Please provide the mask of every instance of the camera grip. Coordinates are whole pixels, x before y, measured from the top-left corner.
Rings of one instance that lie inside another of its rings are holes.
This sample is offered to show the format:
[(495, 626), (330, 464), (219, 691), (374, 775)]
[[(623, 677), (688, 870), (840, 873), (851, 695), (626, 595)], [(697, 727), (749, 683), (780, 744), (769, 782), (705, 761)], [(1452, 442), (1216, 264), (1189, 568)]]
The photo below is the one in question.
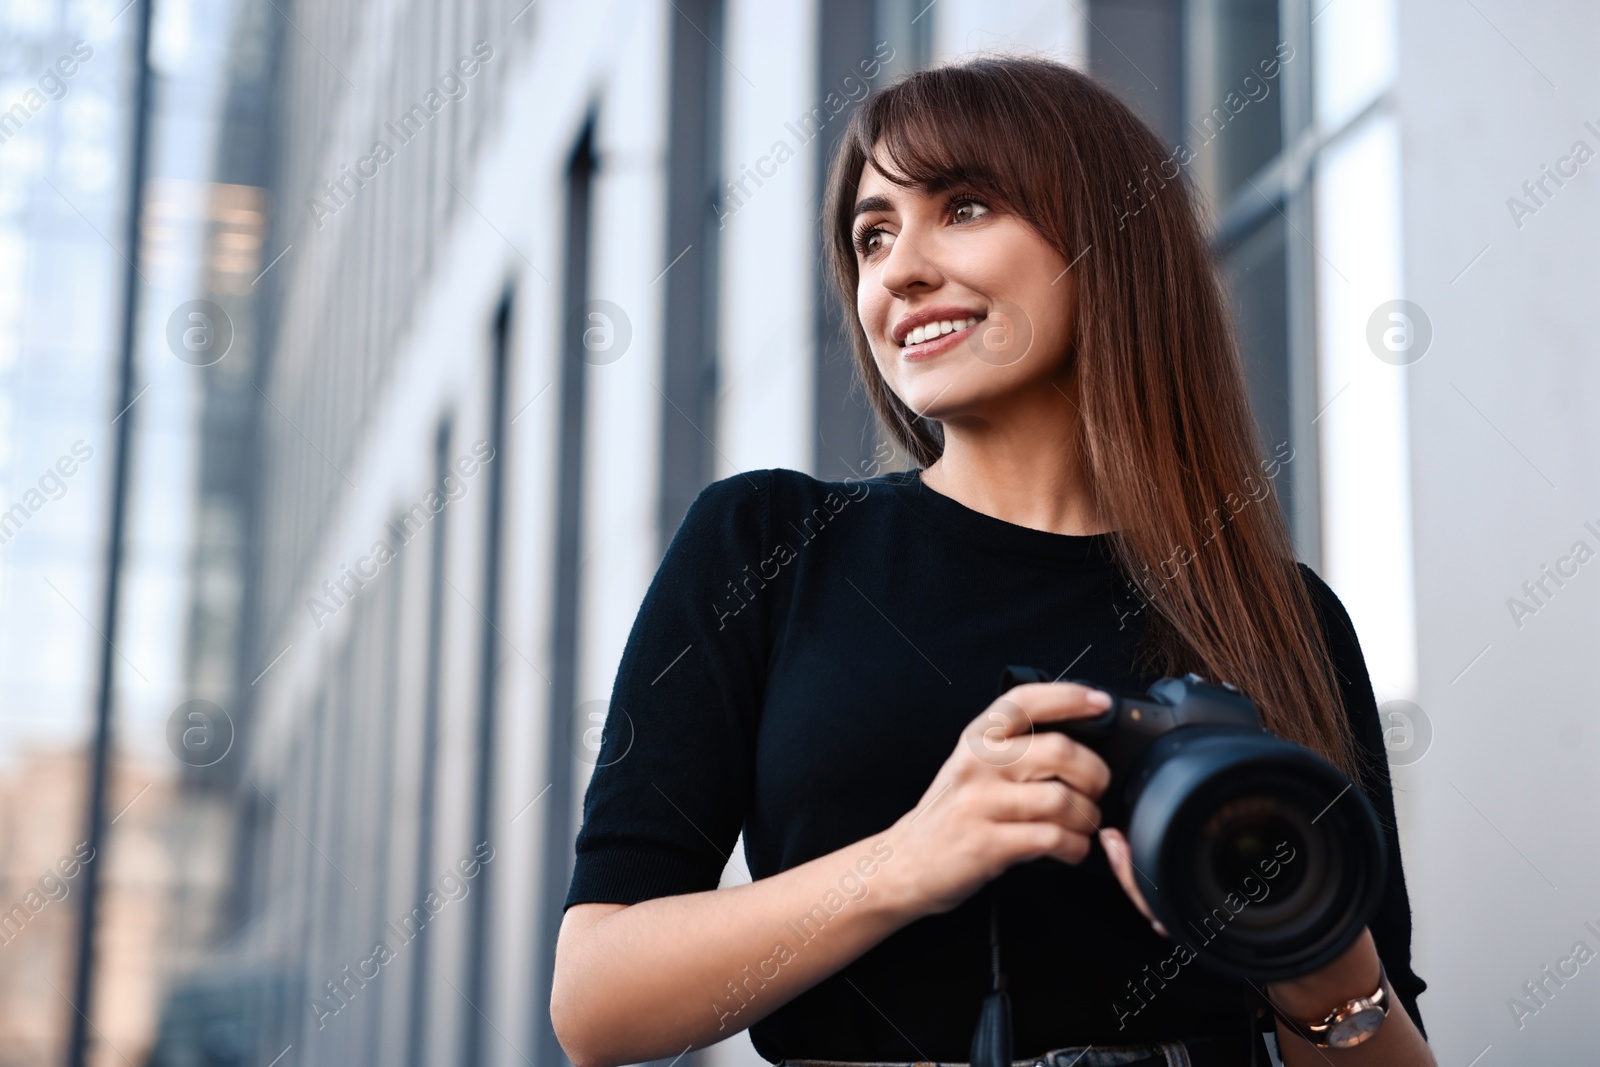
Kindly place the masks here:
[[(1070, 737), (1099, 751), (1102, 745), (1116, 733), (1122, 708), (1122, 699), (1113, 693), (1109, 693), (1113, 703), (1102, 713), (1094, 717), (1034, 724), (1033, 731), (1049, 730), (1066, 733)], [(1039, 668), (1013, 665), (1003, 668), (998, 691), (1002, 696), (1015, 685), (1037, 682), (1052, 682), (1058, 680)], [(1102, 689), (1090, 681), (1079, 679), (1067, 679), (1067, 681), (1094, 689)]]

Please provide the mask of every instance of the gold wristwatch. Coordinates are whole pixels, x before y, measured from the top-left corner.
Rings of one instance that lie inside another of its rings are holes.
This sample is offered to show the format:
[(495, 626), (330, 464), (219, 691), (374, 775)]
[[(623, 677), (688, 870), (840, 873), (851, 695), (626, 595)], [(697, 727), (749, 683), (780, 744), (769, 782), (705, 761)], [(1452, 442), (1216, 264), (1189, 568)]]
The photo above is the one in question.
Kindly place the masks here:
[(1386, 1019), (1393, 996), (1380, 958), (1380, 975), (1378, 989), (1370, 995), (1354, 998), (1336, 1008), (1319, 1021), (1311, 1023), (1302, 1023), (1285, 1015), (1267, 998), (1275, 1013), (1289, 1025), (1290, 1029), (1315, 1046), (1321, 1048), (1349, 1048), (1361, 1044), (1374, 1035)]

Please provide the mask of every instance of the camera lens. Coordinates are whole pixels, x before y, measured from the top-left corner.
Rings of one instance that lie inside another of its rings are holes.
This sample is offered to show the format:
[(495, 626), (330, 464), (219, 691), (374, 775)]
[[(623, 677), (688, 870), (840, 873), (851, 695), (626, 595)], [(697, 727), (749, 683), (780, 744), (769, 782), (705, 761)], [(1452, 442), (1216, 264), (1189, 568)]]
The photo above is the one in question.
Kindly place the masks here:
[[(1348, 843), (1331, 822), (1324, 829), (1316, 815), (1327, 801), (1303, 782), (1280, 777), (1273, 767), (1258, 765), (1236, 769), (1228, 780), (1194, 798), (1194, 804), (1208, 806), (1210, 813), (1200, 825), (1189, 851), (1194, 901), (1211, 917), (1226, 916), (1226, 930), (1219, 931), (1227, 943), (1270, 947), (1315, 937), (1339, 910), (1339, 896), (1350, 888), (1345, 883)], [(1230, 786), (1241, 791), (1230, 796), (1224, 790)]]
[(1305, 878), (1304, 864), (1280, 864), (1277, 859), (1278, 852), (1287, 851), (1302, 856), (1306, 850), (1306, 841), (1294, 813), (1286, 812), (1279, 798), (1259, 794), (1239, 798), (1222, 805), (1204, 827), (1203, 833), (1208, 840), (1207, 848), (1200, 850), (1203, 857), (1209, 851), (1210, 880), (1218, 886), (1243, 887), (1249, 878), (1262, 876), (1274, 866), (1283, 868), (1273, 884), (1278, 892), (1292, 895)]
[(1143, 785), (1133, 798), (1127, 833), (1144, 892), (1161, 921), (1217, 972), (1254, 981), (1270, 981), (1309, 973), (1331, 961), (1354, 940), (1376, 906), (1385, 864), (1380, 828), (1365, 797), (1337, 769), (1309, 751), (1263, 731), (1233, 727), (1193, 727), (1167, 733), (1146, 752), (1139, 775)]

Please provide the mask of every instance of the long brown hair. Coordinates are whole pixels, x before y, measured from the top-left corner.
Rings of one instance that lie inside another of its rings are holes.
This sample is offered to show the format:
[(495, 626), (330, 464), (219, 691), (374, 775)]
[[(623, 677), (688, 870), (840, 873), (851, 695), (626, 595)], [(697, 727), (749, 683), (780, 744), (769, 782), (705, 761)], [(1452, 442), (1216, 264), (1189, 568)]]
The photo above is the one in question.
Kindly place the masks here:
[(855, 306), (859, 269), (850, 229), (860, 176), (869, 158), (888, 181), (903, 187), (936, 188), (952, 179), (1026, 221), (1071, 264), (1077, 290), (1071, 387), (1080, 416), (1078, 446), (1096, 513), (1110, 526), (1117, 563), (1145, 597), (1148, 622), (1142, 656), (1164, 674), (1197, 673), (1236, 684), (1257, 703), (1269, 730), (1320, 753), (1354, 778), (1365, 761), (1350, 732), (1325, 642), (1275, 493), (1235, 505), (1263, 481), (1257, 428), (1224, 292), (1181, 163), (1131, 110), (1089, 76), (1046, 59), (991, 56), (914, 73), (867, 100), (853, 113), (830, 165), (823, 216), (827, 268), (842, 303), (860, 382), (888, 434), (923, 468), (943, 453), (942, 429), (909, 410), (879, 374)]

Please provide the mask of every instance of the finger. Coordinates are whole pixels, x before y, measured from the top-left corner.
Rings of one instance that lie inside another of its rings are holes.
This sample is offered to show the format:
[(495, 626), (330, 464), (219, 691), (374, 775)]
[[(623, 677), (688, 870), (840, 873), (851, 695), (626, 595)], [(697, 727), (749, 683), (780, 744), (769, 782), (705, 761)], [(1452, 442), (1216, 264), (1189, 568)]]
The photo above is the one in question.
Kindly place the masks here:
[(1047, 730), (1042, 732), (1010, 740), (1009, 744), (1020, 747), (1009, 763), (996, 764), (1008, 767), (1007, 776), (1022, 780), (1057, 778), (1095, 800), (1101, 797), (1111, 782), (1111, 771), (1103, 758), (1091, 748), (1057, 731)]
[(1019, 762), (1031, 747), (1034, 736), (1025, 729), (1020, 733), (1013, 733), (1019, 710), (1014, 706), (997, 706), (1002, 702), (997, 702), (974, 719), (963, 732), (962, 741), (968, 750), (984, 764), (996, 767), (1009, 767)]
[(1071, 865), (1078, 865), (1089, 854), (1093, 839), (1087, 834), (1075, 832), (1051, 821), (995, 823), (992, 832), (994, 842), (1010, 859), (1008, 864), (1049, 856)]
[(1093, 800), (1054, 778), (1040, 781), (1009, 784), (998, 790), (989, 816), (997, 822), (1051, 820), (1076, 833), (1092, 834), (1100, 828), (1101, 812)]
[(1102, 821), (1101, 810), (1094, 800), (1060, 781), (1052, 779), (1044, 783), (1061, 795), (1063, 800), (1073, 813), (1076, 821), (1072, 825), (1079, 827), (1086, 833), (1093, 833), (1100, 829)]
[(1102, 846), (1106, 851), (1109, 863), (1119, 883), (1140, 912), (1161, 936), (1169, 936), (1164, 926), (1157, 920), (1139, 888), (1131, 860), (1130, 850), (1125, 837), (1117, 829), (1105, 828), (1099, 834)]
[(1101, 714), (1111, 703), (1110, 695), (1079, 683), (1063, 682), (1025, 683), (1013, 687), (990, 704), (970, 725), (984, 729), (1002, 726), (1008, 736), (1026, 732), (1037, 722), (1048, 722), (1091, 717)]

